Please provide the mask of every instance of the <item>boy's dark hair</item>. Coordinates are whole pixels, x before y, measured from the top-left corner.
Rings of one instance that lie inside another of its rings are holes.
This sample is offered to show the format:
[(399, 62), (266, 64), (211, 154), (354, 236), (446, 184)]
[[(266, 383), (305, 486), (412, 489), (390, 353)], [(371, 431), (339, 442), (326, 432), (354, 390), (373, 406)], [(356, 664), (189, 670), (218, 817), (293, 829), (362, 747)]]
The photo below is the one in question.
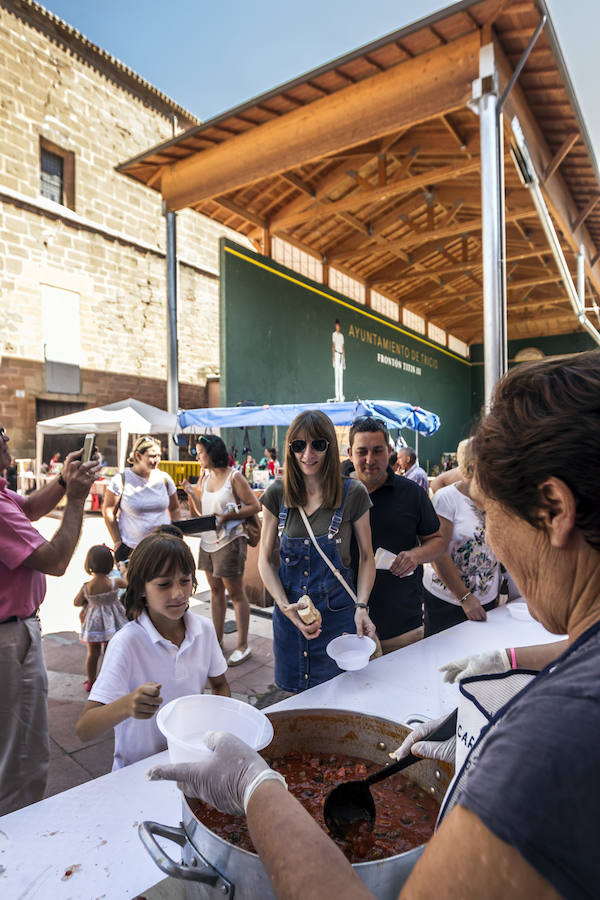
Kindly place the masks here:
[(114, 566), (114, 560), (112, 552), (109, 548), (104, 545), (94, 545), (88, 550), (84, 564), (85, 571), (90, 574), (108, 575), (112, 570)]
[(191, 575), (193, 590), (197, 587), (195, 563), (191, 552), (184, 540), (171, 534), (151, 533), (136, 546), (131, 555), (127, 573), (127, 588), (125, 593), (124, 602), (127, 618), (131, 620), (137, 619), (142, 612), (146, 610), (145, 587), (146, 583), (163, 575), (170, 575), (178, 568), (184, 575)]

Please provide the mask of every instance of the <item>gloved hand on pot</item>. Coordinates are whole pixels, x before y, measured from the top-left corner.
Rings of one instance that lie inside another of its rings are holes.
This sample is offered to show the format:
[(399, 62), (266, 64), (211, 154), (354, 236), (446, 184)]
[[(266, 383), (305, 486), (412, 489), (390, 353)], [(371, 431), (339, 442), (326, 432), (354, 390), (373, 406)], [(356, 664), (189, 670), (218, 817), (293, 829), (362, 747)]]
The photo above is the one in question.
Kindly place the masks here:
[(414, 728), (399, 747), (389, 755), (394, 759), (399, 760), (411, 753), (416, 756), (429, 759), (435, 759), (454, 764), (456, 748), (456, 735), (444, 741), (426, 741), (425, 738), (445, 722), (448, 717), (447, 714), (437, 719), (428, 721)]
[(439, 667), (438, 671), (444, 672), (444, 681), (452, 683), (467, 677), (482, 674), (502, 673), (511, 669), (510, 658), (504, 649), (498, 649), (483, 652), (472, 656), (449, 662)]
[(241, 815), (246, 813), (249, 800), (254, 790), (265, 780), (272, 779), (280, 781), (287, 787), (284, 777), (271, 769), (261, 756), (238, 738), (228, 732), (207, 732), (204, 736), (205, 745), (215, 752), (207, 756), (206, 762), (195, 762), (154, 766), (146, 774), (146, 780), (174, 780), (186, 795), (199, 798), (221, 811), (234, 815)]

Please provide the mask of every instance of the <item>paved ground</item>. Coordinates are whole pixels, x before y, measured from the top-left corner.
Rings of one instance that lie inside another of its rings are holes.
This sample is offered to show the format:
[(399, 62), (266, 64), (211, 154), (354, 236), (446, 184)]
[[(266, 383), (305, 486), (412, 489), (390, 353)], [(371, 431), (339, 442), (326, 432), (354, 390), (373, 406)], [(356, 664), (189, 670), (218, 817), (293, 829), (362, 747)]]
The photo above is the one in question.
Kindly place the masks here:
[[(49, 675), (49, 715), (51, 746), (50, 770), (46, 795), (50, 796), (104, 774), (112, 768), (113, 736), (85, 744), (80, 741), (75, 732), (75, 724), (86, 701), (84, 666), (86, 650), (79, 640), (78, 610), (72, 606), (73, 599), (86, 577), (83, 568), (83, 560), (91, 544), (108, 541), (102, 517), (90, 515), (85, 519), (80, 543), (68, 570), (62, 578), (48, 578), (47, 597), (41, 609), (44, 652)], [(270, 619), (253, 611), (250, 624), (250, 643), (253, 652), (246, 664), (227, 670), (233, 696), (263, 708), (287, 695), (276, 688), (273, 682), (272, 629)], [(210, 617), (209, 594), (204, 576), (199, 572), (199, 593), (194, 597), (191, 608), (194, 613)], [(51, 537), (59, 524), (52, 517), (46, 517), (36, 524), (45, 537)], [(224, 638), (225, 656), (236, 647), (236, 632), (230, 631)], [(228, 609), (226, 628), (236, 628), (233, 612)], [(196, 556), (198, 539), (190, 538), (189, 543)]]

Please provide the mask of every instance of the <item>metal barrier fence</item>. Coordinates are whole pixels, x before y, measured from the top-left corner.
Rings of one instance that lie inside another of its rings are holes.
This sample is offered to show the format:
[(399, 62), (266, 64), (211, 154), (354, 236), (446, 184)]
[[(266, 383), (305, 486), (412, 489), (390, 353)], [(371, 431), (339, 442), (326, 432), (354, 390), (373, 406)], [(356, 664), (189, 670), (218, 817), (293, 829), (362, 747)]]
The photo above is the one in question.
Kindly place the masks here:
[(202, 468), (200, 463), (195, 461), (168, 461), (162, 460), (159, 464), (159, 468), (171, 476), (177, 486), (182, 480), (200, 476)]

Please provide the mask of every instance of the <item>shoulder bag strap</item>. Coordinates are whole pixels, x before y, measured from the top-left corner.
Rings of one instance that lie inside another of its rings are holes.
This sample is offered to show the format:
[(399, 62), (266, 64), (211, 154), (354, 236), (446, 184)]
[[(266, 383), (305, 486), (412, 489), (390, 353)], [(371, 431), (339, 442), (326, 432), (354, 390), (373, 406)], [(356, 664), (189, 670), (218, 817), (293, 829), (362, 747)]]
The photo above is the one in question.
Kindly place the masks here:
[(125, 487), (125, 480), (124, 473), (120, 473), (122, 482), (122, 487), (121, 494), (119, 495), (114, 507), (114, 511), (113, 515), (116, 522), (117, 521), (117, 517), (119, 513), (121, 505), (123, 495)]
[(342, 585), (355, 603), (359, 602), (356, 594), (348, 584), (340, 572), (323, 551), (319, 545), (315, 537), (307, 516), (303, 508), (299, 506), (299, 511), (309, 536), (315, 548), (332, 572), (337, 579)]
[(232, 470), (227, 480), (230, 482), (232, 492), (234, 497), (236, 501), (237, 506), (241, 506), (244, 505), (241, 499), (237, 493), (235, 487), (235, 482), (234, 477), (236, 473), (236, 470)]

